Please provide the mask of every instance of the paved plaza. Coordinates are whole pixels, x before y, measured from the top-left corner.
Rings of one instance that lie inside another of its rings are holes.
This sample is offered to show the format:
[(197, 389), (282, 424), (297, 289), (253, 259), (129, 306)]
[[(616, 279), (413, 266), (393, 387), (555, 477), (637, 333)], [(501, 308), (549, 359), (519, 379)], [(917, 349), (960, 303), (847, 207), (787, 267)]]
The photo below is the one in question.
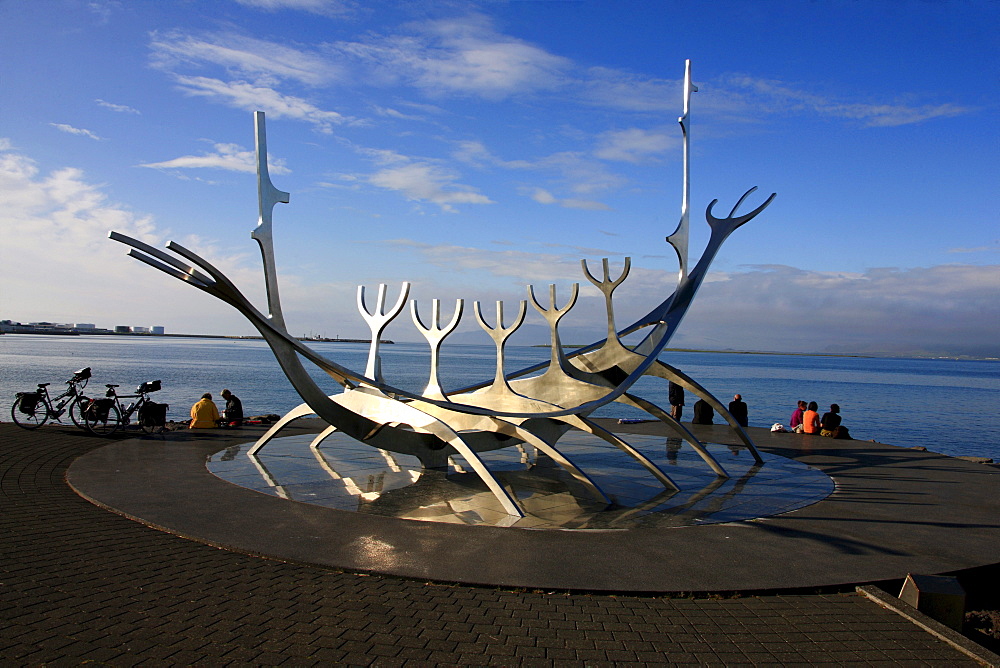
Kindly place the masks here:
[[(195, 476), (216, 498), (194, 507), (182, 502), (191, 490), (176, 488), (177, 503), (153, 499), (165, 490), (122, 485), (127, 495), (90, 487), (122, 506), (115, 513), (82, 499), (66, 481), (86, 486), (136, 474), (145, 457), (177, 462), (184, 473), (192, 456), (205, 457), (263, 433), (254, 427), (238, 432), (169, 433), (163, 438), (99, 440), (68, 426), (47, 426), (31, 433), (0, 423), (0, 560), (0, 656), (6, 665), (74, 664), (151, 665), (289, 664), (416, 665), (823, 664), (979, 665), (965, 654), (901, 616), (844, 587), (824, 593), (705, 595), (697, 597), (654, 592), (594, 593), (599, 587), (558, 588), (470, 584), (326, 564), (305, 555), (281, 556), (282, 549), (316, 544), (310, 531), (332, 541), (312, 512), (347, 515), (344, 531), (357, 531), (358, 514), (298, 504)], [(910, 540), (890, 553), (856, 541), (841, 553), (868, 553), (868, 560), (895, 559), (947, 521), (927, 506), (913, 519)], [(495, 532), (560, 537), (574, 532), (467, 527), (381, 518), (417, 528), (437, 550), (446, 543), (432, 534), (456, 530), (490, 543)], [(962, 477), (981, 474), (992, 485), (997, 472), (934, 456), (909, 462), (959, 486)], [(227, 525), (242, 514), (268, 549), (217, 546), (247, 532), (228, 533)], [(680, 548), (657, 554), (658, 569), (668, 572), (711, 557)], [(868, 499), (854, 499), (861, 507), (884, 503), (889, 474), (877, 475), (865, 465)], [(379, 518), (361, 518), (375, 522), (369, 530), (369, 560), (379, 561), (378, 547), (411, 530), (379, 533)], [(165, 526), (174, 520), (163, 509), (171, 505), (198, 531), (169, 533), (146, 525)], [(973, 549), (996, 528), (966, 518)], [(542, 555), (493, 549), (493, 560), (523, 562)], [(962, 550), (943, 548), (929, 559), (950, 563), (961, 560)], [(922, 484), (908, 479), (901, 492), (915, 502)], [(176, 471), (149, 469), (145, 475), (175, 480)], [(957, 492), (961, 512), (972, 511), (971, 500)], [(266, 508), (257, 500), (296, 509), (296, 513)], [(878, 511), (868, 510), (864, 521), (878, 522)], [(454, 568), (447, 553), (442, 555), (446, 568)], [(158, 516), (134, 521), (149, 510)], [(208, 528), (222, 535), (197, 535)], [(96, 465), (108, 466), (100, 479)]]

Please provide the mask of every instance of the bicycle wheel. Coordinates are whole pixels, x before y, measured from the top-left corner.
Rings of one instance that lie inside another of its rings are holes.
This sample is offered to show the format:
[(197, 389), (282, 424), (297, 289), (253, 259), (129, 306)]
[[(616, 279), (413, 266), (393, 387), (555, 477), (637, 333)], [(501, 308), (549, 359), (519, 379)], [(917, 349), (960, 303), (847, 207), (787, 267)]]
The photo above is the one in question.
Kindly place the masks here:
[(31, 413), (25, 413), (20, 410), (21, 399), (16, 398), (11, 408), (11, 415), (13, 422), (23, 429), (35, 429), (43, 425), (48, 420), (48, 412), (47, 407), (44, 402), (40, 401), (37, 403)]
[(81, 429), (87, 430), (86, 421), (83, 415), (84, 410), (89, 401), (86, 397), (80, 397), (79, 400), (75, 400), (70, 404), (69, 413), (71, 419), (74, 424)]
[(121, 420), (121, 415), (117, 405), (112, 404), (108, 408), (107, 416), (91, 414), (85, 414), (85, 423), (88, 430), (95, 435), (103, 437), (111, 436), (119, 427)]

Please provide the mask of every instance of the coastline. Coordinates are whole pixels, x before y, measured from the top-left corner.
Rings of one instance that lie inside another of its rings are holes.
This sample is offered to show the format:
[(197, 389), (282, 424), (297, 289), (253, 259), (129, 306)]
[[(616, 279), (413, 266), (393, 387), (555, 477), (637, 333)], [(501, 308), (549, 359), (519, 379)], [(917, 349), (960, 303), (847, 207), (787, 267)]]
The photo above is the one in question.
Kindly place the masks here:
[[(999, 362), (1000, 357), (937, 354), (926, 352), (894, 353), (887, 351), (847, 352), (794, 352), (784, 351), (681, 348), (667, 347), (663, 352), (723, 354), (732, 355), (755, 355), (869, 359), (885, 358), (890, 359), (978, 361)], [(20, 325), (12, 332), (9, 325), (6, 329), (0, 329), (0, 335), (73, 336), (113, 336), (151, 338), (183, 338), (229, 340), (264, 340), (260, 335), (242, 335), (130, 332), (117, 332), (105, 329), (93, 329), (39, 328)], [(355, 343), (370, 344), (372, 339), (344, 338), (339, 337), (331, 338), (312, 335), (295, 337), (299, 341), (331, 343)], [(576, 344), (562, 344), (563, 349), (571, 352), (587, 346)], [(536, 348), (550, 348), (550, 344), (531, 344), (523, 347)], [(381, 338), (380, 343), (392, 345), (397, 341)], [(401, 343), (423, 343), (420, 341), (402, 341)]]
[[(255, 335), (224, 335), (169, 333), (157, 334), (149, 332), (117, 332), (106, 330), (95, 331), (81, 330), (65, 330), (31, 329), (25, 328), (25, 331), (7, 332), (0, 332), (0, 334), (47, 336), (113, 336), (140, 338), (189, 338), (235, 340), (263, 340), (263, 336)], [(371, 339), (335, 338), (327, 338), (315, 336), (294, 337), (301, 341), (309, 341), (331, 343), (358, 343), (371, 344)], [(379, 343), (388, 344), (395, 344), (394, 340), (381, 339)]]
[[(802, 352), (743, 350), (721, 350), (690, 348), (680, 348), (666, 347), (663, 352), (698, 353), (744, 355), (759, 355), (842, 358), (871, 359), (887, 358), (892, 359), (959, 360), (964, 361), (1000, 361), (1000, 357), (985, 357), (962, 355), (941, 355), (913, 353), (908, 354), (884, 352), (867, 352), (863, 353)], [(586, 346), (574, 344), (562, 344), (563, 349), (572, 351)], [(539, 348), (550, 348), (550, 344), (535, 344), (528, 347)]]

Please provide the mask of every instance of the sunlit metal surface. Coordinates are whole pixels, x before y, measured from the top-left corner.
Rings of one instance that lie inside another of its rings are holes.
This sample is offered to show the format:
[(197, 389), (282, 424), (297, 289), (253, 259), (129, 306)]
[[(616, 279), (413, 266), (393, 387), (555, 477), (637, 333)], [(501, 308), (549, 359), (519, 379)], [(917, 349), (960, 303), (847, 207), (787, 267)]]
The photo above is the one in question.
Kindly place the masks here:
[[(725, 219), (713, 216), (716, 199), (705, 210), (712, 235), (696, 265), (688, 268), (690, 92), (696, 91), (687, 61), (684, 82), (684, 115), (679, 119), (684, 136), (684, 172), (682, 214), (678, 228), (666, 239), (677, 252), (680, 268), (676, 290), (644, 316), (619, 332), (614, 320), (613, 291), (628, 277), (631, 261), (626, 257), (618, 278), (612, 279), (607, 258), (602, 260), (603, 278), (595, 278), (583, 260), (583, 275), (604, 294), (607, 317), (607, 338), (567, 354), (561, 344), (557, 325), (576, 303), (578, 284), (564, 305), (558, 308), (555, 286), (550, 286), (548, 306), (541, 305), (531, 284), (527, 287), (529, 300), (549, 326), (552, 353), (549, 362), (513, 372), (505, 368), (504, 345), (525, 320), (528, 300), (521, 300), (514, 320), (504, 323), (504, 302), (496, 302), (496, 319), (489, 325), (477, 300), (474, 311), (478, 323), (497, 345), (495, 378), (465, 388), (443, 389), (438, 379), (437, 362), (443, 340), (454, 330), (464, 313), (459, 299), (452, 320), (442, 328), (438, 300), (433, 301), (431, 325), (421, 323), (417, 301), (411, 301), (411, 317), (431, 348), (431, 365), (424, 393), (408, 392), (384, 382), (379, 351), (383, 330), (403, 311), (411, 284), (403, 283), (394, 306), (385, 310), (387, 286), (381, 283), (373, 311), (366, 306), (364, 285), (357, 290), (358, 309), (371, 330), (371, 345), (365, 371), (360, 374), (318, 354), (289, 334), (281, 310), (273, 248), (272, 213), (275, 203), (288, 203), (290, 195), (273, 187), (268, 173), (264, 113), (255, 113), (259, 210), (258, 226), (251, 234), (261, 248), (268, 302), (267, 316), (251, 304), (230, 280), (204, 258), (171, 241), (167, 247), (172, 255), (114, 231), (110, 238), (132, 247), (130, 255), (235, 307), (258, 329), (304, 403), (285, 415), (246, 453), (257, 458), (291, 421), (315, 413), (331, 427), (313, 441), (318, 449), (330, 438), (350, 438), (384, 452), (415, 457), (424, 471), (444, 470), (458, 458), (483, 483), (510, 524), (527, 516), (523, 501), (493, 471), (485, 454), (525, 446), (539, 452), (584, 490), (590, 500), (606, 507), (613, 502), (604, 482), (597, 482), (584, 461), (567, 455), (555, 445), (571, 433), (592, 435), (617, 449), (638, 466), (661, 495), (684, 490), (684, 485), (641, 449), (588, 419), (593, 411), (615, 400), (636, 407), (666, 424), (680, 440), (689, 444), (700, 462), (721, 482), (733, 477), (714, 452), (660, 407), (630, 392), (634, 383), (645, 375), (671, 380), (710, 403), (738, 435), (755, 467), (766, 463), (749, 437), (724, 406), (700, 384), (657, 358), (681, 323), (725, 238), (762, 212), (773, 201), (774, 193), (750, 213), (737, 215), (737, 211), (755, 188), (746, 191)], [(329, 397), (309, 376), (302, 358), (318, 366), (345, 389)], [(647, 333), (635, 347), (625, 347), (620, 337), (643, 330)]]

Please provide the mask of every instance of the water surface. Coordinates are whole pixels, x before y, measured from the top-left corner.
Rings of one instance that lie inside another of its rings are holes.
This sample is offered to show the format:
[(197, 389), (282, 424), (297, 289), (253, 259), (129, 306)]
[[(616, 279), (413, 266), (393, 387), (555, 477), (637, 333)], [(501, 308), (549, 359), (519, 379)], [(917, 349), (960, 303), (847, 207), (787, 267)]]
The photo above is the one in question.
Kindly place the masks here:
[[(1000, 442), (995, 425), (1000, 399), (1000, 361), (677, 352), (666, 351), (660, 358), (686, 372), (726, 403), (739, 392), (750, 407), (750, 426), (764, 427), (788, 420), (797, 400), (818, 401), (823, 412), (832, 403), (839, 403), (844, 422), (855, 438), (902, 445), (922, 446), (944, 454), (984, 456), (1000, 459)], [(91, 366), (94, 374), (87, 391), (91, 396), (104, 391), (103, 383), (116, 383), (129, 392), (143, 381), (162, 379), (163, 389), (155, 395), (156, 400), (170, 404), (169, 419), (186, 420), (190, 406), (206, 391), (217, 397), (223, 388), (229, 388), (243, 400), (246, 414), (284, 413), (301, 402), (264, 342), (252, 340), (103, 336), (0, 335), (0, 400), (5, 404), (0, 419), (7, 420), (15, 392), (34, 388), (37, 382), (51, 382), (56, 390), (78, 367)], [(442, 352), (441, 380), (446, 390), (493, 378), (495, 366), (493, 345), (444, 345)], [(421, 391), (427, 380), (429, 355), (426, 344), (383, 345), (383, 372), (387, 381), (406, 390)], [(364, 371), (368, 350), (366, 343), (310, 343), (316, 351), (353, 370)], [(507, 347), (508, 372), (549, 359), (546, 348)], [(667, 406), (665, 382), (647, 378), (637, 382), (633, 392), (661, 406)], [(638, 409), (613, 404), (598, 410), (597, 417), (646, 417)], [(340, 391), (338, 385), (306, 362), (317, 382), (330, 394)], [(693, 397), (689, 397), (683, 419), (690, 420)]]

